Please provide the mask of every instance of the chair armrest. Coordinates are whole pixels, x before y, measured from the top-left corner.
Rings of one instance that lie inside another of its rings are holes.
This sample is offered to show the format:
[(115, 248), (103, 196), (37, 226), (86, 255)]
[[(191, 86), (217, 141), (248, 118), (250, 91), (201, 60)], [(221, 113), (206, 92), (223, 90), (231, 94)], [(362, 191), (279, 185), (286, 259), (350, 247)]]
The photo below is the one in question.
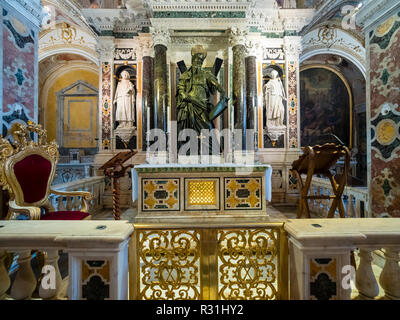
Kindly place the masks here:
[(80, 211), (84, 212), (88, 212), (89, 206), (89, 202), (93, 197), (91, 193), (86, 191), (60, 191), (50, 188), (50, 192), (57, 195), (73, 197), (74, 196), (80, 196), (81, 198), (81, 207)]
[(15, 200), (10, 200), (9, 203), (9, 208), (10, 212), (7, 217), (6, 220), (10, 219), (12, 213), (28, 213), (31, 220), (40, 220), (41, 212), (41, 211), (40, 207), (26, 206), (18, 206), (15, 202)]

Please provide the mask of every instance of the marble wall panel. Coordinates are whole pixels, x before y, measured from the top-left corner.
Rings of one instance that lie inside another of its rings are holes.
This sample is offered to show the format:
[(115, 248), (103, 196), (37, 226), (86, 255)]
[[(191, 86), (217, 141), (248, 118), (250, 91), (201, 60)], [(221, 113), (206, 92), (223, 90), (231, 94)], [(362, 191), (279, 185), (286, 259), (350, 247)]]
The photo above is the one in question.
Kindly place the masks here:
[(370, 52), (370, 117), (371, 139), (371, 207), (373, 216), (389, 215), (393, 217), (400, 217), (400, 135), (399, 131), (400, 123), (400, 108), (399, 104), (400, 94), (399, 90), (400, 84), (400, 11), (390, 17), (369, 33), (368, 37)]

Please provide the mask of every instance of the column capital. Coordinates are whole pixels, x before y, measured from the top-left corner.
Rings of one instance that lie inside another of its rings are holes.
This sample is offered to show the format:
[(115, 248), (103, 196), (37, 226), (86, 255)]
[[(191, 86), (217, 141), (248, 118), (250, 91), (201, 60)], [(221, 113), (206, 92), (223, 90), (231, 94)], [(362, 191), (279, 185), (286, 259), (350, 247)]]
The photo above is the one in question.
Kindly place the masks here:
[(159, 26), (153, 26), (155, 27), (150, 27), (150, 31), (152, 35), (153, 41), (154, 46), (159, 45), (159, 44), (168, 47), (168, 46), (171, 41), (170, 33), (167, 27)]
[(112, 61), (114, 58), (115, 45), (114, 41), (114, 37), (99, 37), (99, 39), (96, 47), (96, 51), (99, 55), (100, 62), (101, 61)]
[(247, 40), (247, 37), (249, 32), (247, 27), (231, 27), (229, 30), (229, 42), (232, 47), (234, 47), (238, 45), (245, 45)]
[(293, 59), (297, 60), (302, 51), (301, 37), (297, 36), (288, 36), (284, 37), (284, 43), (283, 47), (285, 52), (285, 55), (287, 59)]
[(250, 40), (249, 40), (245, 42), (246, 51), (246, 55), (249, 56), (253, 56), (257, 58), (258, 58), (262, 57), (263, 53), (263, 48), (258, 41)]
[(154, 47), (153, 38), (149, 35), (143, 36), (145, 35), (139, 35), (139, 47), (141, 56), (143, 57), (147, 56), (154, 57)]

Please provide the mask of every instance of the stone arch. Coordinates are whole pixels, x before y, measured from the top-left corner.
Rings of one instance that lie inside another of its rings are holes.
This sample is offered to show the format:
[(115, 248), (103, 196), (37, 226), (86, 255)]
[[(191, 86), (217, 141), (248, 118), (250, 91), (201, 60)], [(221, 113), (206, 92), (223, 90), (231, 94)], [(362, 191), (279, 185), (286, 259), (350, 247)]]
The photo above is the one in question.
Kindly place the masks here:
[(65, 22), (55, 24), (54, 28), (44, 30), (39, 36), (39, 51), (38, 55), (39, 63), (45, 59), (54, 55), (67, 53), (80, 55), (91, 61), (97, 65), (99, 65), (99, 57), (96, 51), (97, 43), (97, 39), (89, 32), (78, 26), (69, 24)]
[(312, 30), (303, 36), (302, 43), (303, 49), (300, 58), (300, 64), (312, 57), (321, 54), (328, 54), (337, 55), (347, 59), (353, 63), (358, 68), (366, 79), (366, 52), (364, 46), (360, 41), (350, 34), (339, 28), (333, 27), (334, 26), (321, 25), (320, 27), (312, 29)]

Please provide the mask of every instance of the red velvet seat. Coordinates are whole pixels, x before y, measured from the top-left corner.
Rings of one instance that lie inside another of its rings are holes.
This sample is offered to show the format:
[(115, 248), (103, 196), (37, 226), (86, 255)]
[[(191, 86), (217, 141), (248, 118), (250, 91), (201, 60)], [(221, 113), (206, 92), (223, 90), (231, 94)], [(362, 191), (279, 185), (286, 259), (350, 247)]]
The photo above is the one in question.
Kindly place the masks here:
[(90, 214), (86, 212), (76, 211), (58, 211), (54, 212), (49, 212), (45, 214), (41, 217), (41, 220), (82, 220), (90, 216)]

